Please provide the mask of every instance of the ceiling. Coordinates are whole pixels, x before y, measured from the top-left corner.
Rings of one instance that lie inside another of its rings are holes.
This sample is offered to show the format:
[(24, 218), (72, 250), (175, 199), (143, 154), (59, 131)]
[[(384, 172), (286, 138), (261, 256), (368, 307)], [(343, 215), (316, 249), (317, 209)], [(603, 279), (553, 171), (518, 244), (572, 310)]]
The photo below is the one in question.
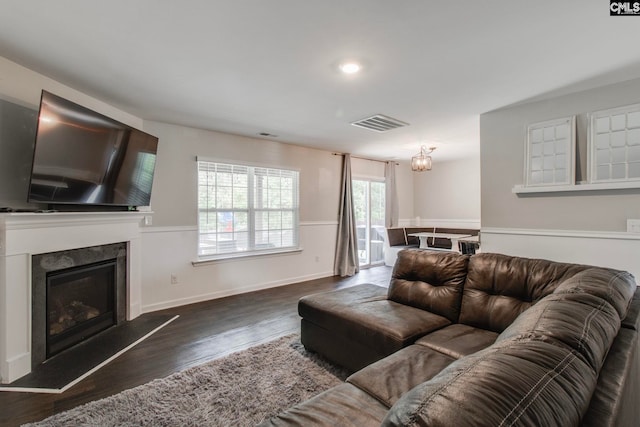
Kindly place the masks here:
[[(282, 0), (113, 0), (107, 1), (65, 0), (0, 0), (0, 55), (141, 118), (256, 137), (262, 131), (276, 136), (268, 139), (382, 159), (409, 159), (423, 145), (437, 147), (433, 160), (455, 159), (479, 154), (479, 114), (525, 100), (640, 77), (640, 17), (610, 17), (606, 0), (471, 0), (453, 1), (411, 0), (330, 0), (318, 1)], [(350, 122), (383, 113), (411, 125), (381, 134), (351, 126)], [(341, 75), (336, 66), (344, 59), (359, 59), (365, 68), (355, 76)]]

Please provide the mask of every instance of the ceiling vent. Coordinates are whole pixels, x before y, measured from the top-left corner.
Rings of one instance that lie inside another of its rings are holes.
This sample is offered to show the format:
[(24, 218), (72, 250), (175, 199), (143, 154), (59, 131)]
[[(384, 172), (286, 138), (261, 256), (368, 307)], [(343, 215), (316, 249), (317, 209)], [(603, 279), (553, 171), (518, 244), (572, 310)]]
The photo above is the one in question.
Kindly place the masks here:
[(364, 128), (370, 130), (378, 132), (385, 132), (397, 128), (402, 127), (410, 125), (409, 124), (385, 115), (378, 114), (358, 121), (352, 122), (351, 125)]

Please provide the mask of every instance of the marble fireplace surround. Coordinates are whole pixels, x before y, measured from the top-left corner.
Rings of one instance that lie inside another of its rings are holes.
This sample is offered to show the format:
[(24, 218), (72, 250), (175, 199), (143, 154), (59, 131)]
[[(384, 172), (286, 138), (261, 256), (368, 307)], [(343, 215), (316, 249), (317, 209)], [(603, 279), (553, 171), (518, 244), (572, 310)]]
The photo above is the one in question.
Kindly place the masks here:
[(32, 293), (31, 280), (33, 255), (124, 242), (127, 246), (127, 268), (126, 317), (128, 321), (141, 315), (141, 243), (140, 228), (144, 218), (149, 212), (55, 212), (51, 213), (0, 213), (0, 378), (2, 383), (10, 383), (31, 372), (32, 319)]

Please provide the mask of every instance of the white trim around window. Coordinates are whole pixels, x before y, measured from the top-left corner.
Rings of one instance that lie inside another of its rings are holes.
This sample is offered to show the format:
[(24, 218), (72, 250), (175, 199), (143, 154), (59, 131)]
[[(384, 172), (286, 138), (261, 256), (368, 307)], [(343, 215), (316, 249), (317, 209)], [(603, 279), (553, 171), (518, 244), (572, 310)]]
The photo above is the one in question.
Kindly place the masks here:
[(197, 158), (198, 178), (198, 260), (205, 262), (211, 260), (299, 251), (299, 174), (298, 170), (282, 169), (263, 166), (204, 160)]

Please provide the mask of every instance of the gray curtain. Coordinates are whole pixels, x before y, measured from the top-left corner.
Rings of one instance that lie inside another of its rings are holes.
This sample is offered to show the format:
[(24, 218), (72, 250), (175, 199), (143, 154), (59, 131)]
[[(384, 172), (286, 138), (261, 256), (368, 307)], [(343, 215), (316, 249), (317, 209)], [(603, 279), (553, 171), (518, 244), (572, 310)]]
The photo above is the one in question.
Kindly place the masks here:
[(352, 191), (351, 164), (351, 159), (349, 154), (344, 154), (343, 159), (342, 188), (341, 192), (336, 254), (334, 264), (334, 274), (344, 277), (353, 275), (359, 271), (359, 265), (357, 247), (357, 240), (355, 218), (353, 206)]
[(385, 223), (386, 227), (397, 227), (399, 222), (399, 205), (396, 187), (396, 175), (395, 171), (396, 167), (396, 163), (392, 161), (385, 162)]

